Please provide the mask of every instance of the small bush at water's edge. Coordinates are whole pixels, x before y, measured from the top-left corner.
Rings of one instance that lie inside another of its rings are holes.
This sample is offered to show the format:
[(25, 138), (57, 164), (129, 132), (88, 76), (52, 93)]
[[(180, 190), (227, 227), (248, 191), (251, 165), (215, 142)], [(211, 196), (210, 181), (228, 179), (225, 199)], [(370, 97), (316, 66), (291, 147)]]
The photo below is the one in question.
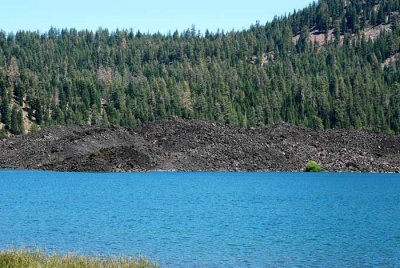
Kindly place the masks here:
[(315, 161), (311, 160), (309, 161), (308, 161), (305, 167), (305, 172), (321, 172), (324, 170), (320, 167), (322, 166)]

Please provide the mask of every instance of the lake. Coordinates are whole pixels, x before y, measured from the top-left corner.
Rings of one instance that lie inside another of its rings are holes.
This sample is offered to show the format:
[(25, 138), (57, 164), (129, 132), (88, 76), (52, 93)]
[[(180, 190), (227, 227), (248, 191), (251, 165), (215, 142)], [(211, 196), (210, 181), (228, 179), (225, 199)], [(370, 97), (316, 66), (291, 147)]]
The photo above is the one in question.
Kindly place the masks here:
[(389, 174), (275, 173), (117, 173), (111, 174), (14, 171), (0, 171), (0, 249), (24, 246), (62, 253), (73, 252), (89, 255), (143, 255), (165, 267), (277, 267), (281, 266), (362, 267), (400, 267), (400, 175)]

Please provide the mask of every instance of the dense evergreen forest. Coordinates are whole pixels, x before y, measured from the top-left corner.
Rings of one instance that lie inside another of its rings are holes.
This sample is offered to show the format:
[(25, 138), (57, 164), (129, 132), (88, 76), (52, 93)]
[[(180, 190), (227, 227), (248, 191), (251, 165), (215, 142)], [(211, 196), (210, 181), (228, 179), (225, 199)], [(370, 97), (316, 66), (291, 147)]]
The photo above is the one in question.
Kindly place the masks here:
[(147, 34), (130, 30), (110, 32), (106, 29), (78, 31), (74, 29), (51, 29), (46, 33), (20, 31), (15, 34), (0, 32), (0, 135), (16, 134), (50, 125), (68, 124), (133, 126), (149, 121), (176, 117), (217, 120), (244, 127), (260, 126), (284, 121), (291, 124), (316, 128), (363, 128), (400, 134), (400, 66), (398, 62), (400, 49), (400, 0), (321, 0), (300, 11), (276, 18), (264, 25), (257, 23), (247, 30), (226, 32), (221, 31), (201, 33), (194, 27), (181, 33), (161, 34)]

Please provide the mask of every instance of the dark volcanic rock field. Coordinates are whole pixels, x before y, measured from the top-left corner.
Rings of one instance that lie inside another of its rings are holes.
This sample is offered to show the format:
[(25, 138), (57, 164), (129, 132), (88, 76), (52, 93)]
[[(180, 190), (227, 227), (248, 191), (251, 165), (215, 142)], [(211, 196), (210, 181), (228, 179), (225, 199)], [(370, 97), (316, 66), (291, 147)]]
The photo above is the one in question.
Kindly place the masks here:
[(400, 172), (400, 137), (366, 131), (346, 130), (333, 130), (319, 131), (282, 124), (253, 129), (239, 129), (221, 123), (192, 120), (173, 120), (161, 122), (154, 122), (137, 128), (109, 127), (65, 126), (51, 127), (41, 131), (0, 141), (0, 169), (20, 169), (74, 171), (140, 171), (163, 170), (206, 171), (302, 171), (307, 161), (311, 159), (321, 163), (323, 168), (328, 171), (398, 172)]

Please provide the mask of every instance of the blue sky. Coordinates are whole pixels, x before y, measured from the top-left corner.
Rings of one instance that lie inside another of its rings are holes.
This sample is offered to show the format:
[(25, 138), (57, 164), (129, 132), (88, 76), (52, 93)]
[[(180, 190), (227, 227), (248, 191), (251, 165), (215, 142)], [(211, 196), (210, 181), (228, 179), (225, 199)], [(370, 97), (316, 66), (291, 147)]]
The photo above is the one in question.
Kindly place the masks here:
[(170, 30), (183, 30), (188, 28), (193, 24), (203, 32), (207, 29), (215, 32), (218, 28), (228, 31), (233, 29), (238, 30), (247, 28), (258, 20), (262, 24), (272, 19), (275, 15), (279, 15), (308, 6), (311, 0), (268, 0), (243, 0), (239, 1), (219, 0), (186, 1), (182, 0), (107, 0), (70, 0), (66, 1), (50, 0), (6, 0), (1, 4), (0, 29), (9, 32), (15, 32), (19, 30), (38, 30), (45, 33), (52, 26), (58, 28), (69, 28), (97, 30), (100, 26), (111, 30), (120, 29), (130, 29), (153, 33), (157, 32), (166, 33)]

